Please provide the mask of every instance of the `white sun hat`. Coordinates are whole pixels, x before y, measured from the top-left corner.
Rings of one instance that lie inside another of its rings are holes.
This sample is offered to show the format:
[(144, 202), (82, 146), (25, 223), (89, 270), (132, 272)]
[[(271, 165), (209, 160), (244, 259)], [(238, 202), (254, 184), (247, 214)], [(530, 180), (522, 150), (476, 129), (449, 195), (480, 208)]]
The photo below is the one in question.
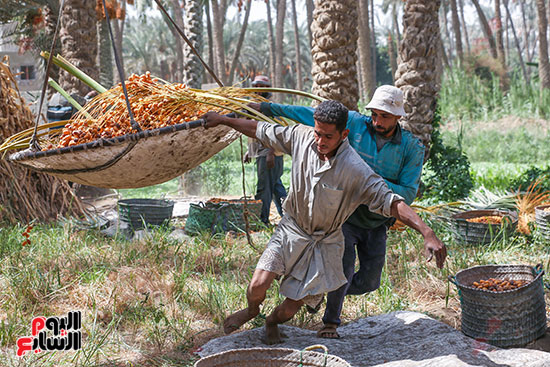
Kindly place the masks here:
[(376, 89), (372, 98), (368, 105), (365, 107), (368, 109), (376, 109), (381, 110), (396, 116), (405, 116), (406, 114), (403, 105), (403, 92), (399, 88), (389, 85), (382, 85)]

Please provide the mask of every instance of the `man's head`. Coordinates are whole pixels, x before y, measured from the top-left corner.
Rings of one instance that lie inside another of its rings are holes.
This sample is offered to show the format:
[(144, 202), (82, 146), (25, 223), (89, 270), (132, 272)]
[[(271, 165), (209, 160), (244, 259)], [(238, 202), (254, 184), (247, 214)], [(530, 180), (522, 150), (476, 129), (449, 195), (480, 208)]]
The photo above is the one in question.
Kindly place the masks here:
[(394, 134), (399, 118), (406, 115), (403, 106), (403, 92), (398, 88), (388, 85), (384, 85), (377, 88), (371, 100), (366, 108), (371, 110), (371, 114), (373, 125), (378, 135), (388, 138)]
[[(262, 87), (269, 88), (272, 86), (268, 77), (263, 75), (257, 75), (253, 81), (252, 80), (251, 86), (256, 88), (256, 87), (260, 88)], [(272, 96), (272, 92), (260, 92), (259, 95), (267, 99), (268, 99)]]
[(348, 116), (348, 109), (342, 104), (336, 101), (330, 100), (320, 103), (315, 109), (313, 117), (315, 122), (314, 131), (315, 139), (319, 153), (330, 157), (333, 155), (340, 144), (348, 135), (349, 131), (346, 127)]

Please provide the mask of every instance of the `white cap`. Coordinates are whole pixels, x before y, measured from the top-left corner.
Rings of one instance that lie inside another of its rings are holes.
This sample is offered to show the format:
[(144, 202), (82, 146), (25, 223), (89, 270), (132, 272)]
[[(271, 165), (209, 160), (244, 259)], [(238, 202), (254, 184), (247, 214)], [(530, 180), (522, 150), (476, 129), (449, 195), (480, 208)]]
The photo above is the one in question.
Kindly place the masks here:
[(399, 88), (389, 85), (382, 85), (376, 89), (372, 98), (368, 105), (365, 107), (368, 109), (378, 109), (396, 116), (407, 116), (403, 106), (403, 92)]

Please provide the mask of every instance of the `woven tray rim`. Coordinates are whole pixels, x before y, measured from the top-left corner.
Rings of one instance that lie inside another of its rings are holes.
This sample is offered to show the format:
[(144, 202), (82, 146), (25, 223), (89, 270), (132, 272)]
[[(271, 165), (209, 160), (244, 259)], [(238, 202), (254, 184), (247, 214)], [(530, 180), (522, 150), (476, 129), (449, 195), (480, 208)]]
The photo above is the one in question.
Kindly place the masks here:
[[(242, 353), (243, 354), (248, 354), (263, 353), (267, 351), (273, 352), (277, 353), (277, 352), (290, 354), (303, 352), (301, 353), (305, 363), (308, 357), (325, 358), (325, 354), (318, 352), (310, 350), (299, 350), (288, 348), (268, 348), (256, 347), (254, 348), (243, 348), (231, 349), (221, 352), (213, 354), (206, 356), (195, 362), (194, 367), (198, 366), (199, 362), (205, 363), (209, 360), (213, 360), (222, 356), (226, 354), (230, 354), (234, 355)], [(351, 365), (346, 361), (342, 358), (328, 353), (327, 352), (326, 357), (327, 364), (329, 362), (337, 362), (342, 364), (342, 366), (347, 366), (351, 367)], [(247, 359), (246, 359), (241, 360), (246, 363)]]
[(485, 209), (481, 210), (468, 210), (453, 214), (451, 216), (452, 219), (458, 222), (465, 222), (471, 224), (480, 224), (494, 226), (504, 226), (505, 222), (500, 223), (502, 224), (479, 223), (469, 222), (464, 218), (460, 217), (460, 215), (469, 214), (479, 214), (481, 215), (475, 216), (470, 217), (472, 218), (466, 218), (468, 219), (490, 215), (490, 213), (495, 213), (500, 216), (505, 217), (509, 217), (512, 221), (508, 223), (513, 225), (513, 224), (517, 223), (518, 219), (517, 212), (508, 210), (500, 209)]
[(95, 149), (106, 146), (113, 146), (124, 143), (128, 141), (135, 141), (153, 136), (157, 136), (188, 129), (189, 129), (191, 125), (203, 122), (200, 119), (191, 121), (154, 129), (148, 129), (138, 132), (105, 139), (104, 137), (87, 143), (78, 144), (73, 146), (53, 149), (42, 151), (35, 151), (25, 150), (11, 154), (8, 160), (17, 161), (21, 161), (68, 153)]
[[(175, 204), (175, 202), (171, 200), (163, 199), (157, 199), (137, 198), (133, 198), (131, 199), (122, 199), (117, 201), (117, 205), (123, 204), (123, 206), (131, 206), (144, 207), (146, 206), (164, 208), (173, 207)], [(152, 202), (149, 204), (144, 204), (146, 203), (140, 204), (141, 203), (132, 202), (130, 202), (135, 200), (147, 200), (156, 201), (157, 203)]]
[[(535, 266), (520, 264), (490, 264), (488, 265), (480, 265), (461, 270), (457, 272), (454, 278), (456, 282), (456, 286), (461, 289), (466, 289), (472, 291), (479, 292), (483, 294), (497, 295), (498, 294), (508, 294), (520, 291), (534, 285), (536, 281), (542, 277), (545, 271), (536, 272)], [(458, 279), (459, 274), (463, 273), (467, 271), (472, 271), (477, 269), (488, 268), (507, 268), (505, 267), (515, 268), (519, 267), (523, 267), (530, 270), (536, 274), (532, 280), (526, 284), (520, 287), (510, 290), (501, 291), (497, 292), (481, 289), (468, 285), (462, 284)]]

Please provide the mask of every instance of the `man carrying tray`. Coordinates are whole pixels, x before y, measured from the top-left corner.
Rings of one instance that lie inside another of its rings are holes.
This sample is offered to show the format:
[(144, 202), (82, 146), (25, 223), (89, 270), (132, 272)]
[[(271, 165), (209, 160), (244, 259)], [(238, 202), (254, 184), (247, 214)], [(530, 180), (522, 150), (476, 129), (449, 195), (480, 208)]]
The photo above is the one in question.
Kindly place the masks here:
[(325, 293), (335, 290), (347, 282), (343, 272), (342, 261), (344, 242), (341, 226), (360, 204), (366, 204), (372, 212), (388, 217), (393, 216), (422, 234), (425, 241), (425, 251), (429, 261), (435, 255), (438, 268), (442, 268), (446, 255), (446, 248), (436, 235), (404, 201), (400, 196), (391, 192), (383, 179), (372, 171), (348, 143), (346, 126), (348, 111), (341, 103), (334, 101), (324, 101), (314, 111), (315, 127), (296, 125), (287, 127), (240, 118), (231, 118), (210, 112), (203, 116), (207, 129), (221, 124), (229, 126), (250, 137), (255, 137), (266, 146), (291, 155), (293, 159), (290, 190), (284, 205), (285, 213), (260, 259), (247, 290), (248, 307), (229, 316), (224, 322), (224, 332), (228, 335), (259, 314), (261, 304), (273, 280), (283, 275), (279, 291), (287, 298), (266, 319), (266, 344), (281, 342), (278, 325), (291, 319), (304, 304), (316, 306)]

